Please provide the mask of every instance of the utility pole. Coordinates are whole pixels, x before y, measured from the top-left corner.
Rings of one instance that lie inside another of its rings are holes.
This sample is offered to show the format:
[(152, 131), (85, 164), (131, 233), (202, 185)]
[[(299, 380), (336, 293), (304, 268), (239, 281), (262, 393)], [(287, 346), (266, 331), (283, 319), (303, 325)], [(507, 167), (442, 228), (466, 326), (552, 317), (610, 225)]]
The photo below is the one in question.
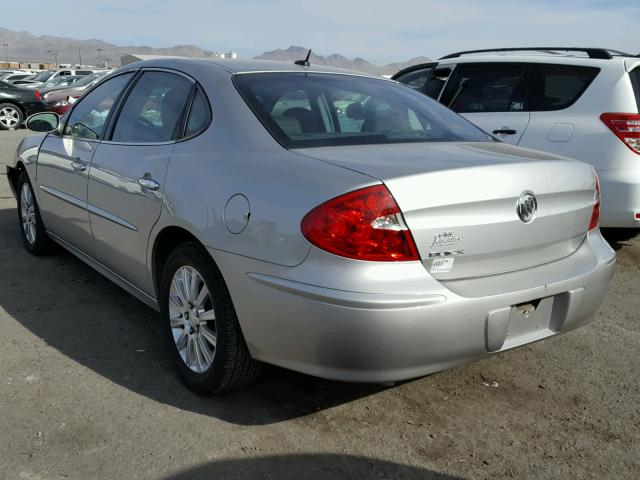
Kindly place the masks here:
[(4, 47), (5, 51), (5, 59), (7, 64), (7, 68), (9, 65), (8, 48), (8, 43), (2, 43), (2, 47)]
[(79, 58), (79, 62), (78, 66), (81, 67), (82, 65), (82, 59), (81, 52), (82, 54), (82, 50), (79, 46), (78, 50)]
[(98, 54), (98, 65), (99, 67), (102, 61), (102, 53), (103, 49), (101, 48), (97, 48)]

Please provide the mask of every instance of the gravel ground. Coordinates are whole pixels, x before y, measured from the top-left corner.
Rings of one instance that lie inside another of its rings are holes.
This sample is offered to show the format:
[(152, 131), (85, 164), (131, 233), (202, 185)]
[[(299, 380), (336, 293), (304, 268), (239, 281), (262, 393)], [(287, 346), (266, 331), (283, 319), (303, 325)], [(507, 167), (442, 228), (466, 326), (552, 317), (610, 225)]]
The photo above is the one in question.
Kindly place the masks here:
[(607, 233), (618, 254), (615, 279), (597, 321), (586, 328), (469, 365), (391, 387), (343, 384), (325, 381), (269, 367), (255, 386), (218, 398), (202, 398), (187, 391), (178, 380), (161, 343), (156, 314), (67, 253), (44, 258), (31, 257), (22, 249), (14, 200), (7, 185), (4, 169), (25, 131), (0, 133), (0, 368), (0, 479), (184, 479), (203, 478), (434, 479), (557, 478), (634, 479), (640, 478), (640, 369), (637, 361), (640, 342), (640, 237), (628, 232)]

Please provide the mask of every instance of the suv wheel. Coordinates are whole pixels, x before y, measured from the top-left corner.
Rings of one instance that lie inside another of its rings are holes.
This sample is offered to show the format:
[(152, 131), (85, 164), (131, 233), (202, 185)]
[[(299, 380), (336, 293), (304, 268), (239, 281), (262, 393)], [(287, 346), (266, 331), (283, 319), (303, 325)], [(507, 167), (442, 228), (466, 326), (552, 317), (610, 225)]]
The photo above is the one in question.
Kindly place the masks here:
[(245, 343), (228, 290), (220, 272), (206, 251), (196, 242), (187, 242), (176, 248), (165, 263), (160, 284), (160, 304), (164, 333), (172, 356), (182, 379), (193, 390), (202, 394), (213, 394), (232, 390), (252, 382), (259, 374), (260, 364), (252, 359)]
[(24, 120), (24, 115), (19, 107), (13, 104), (9, 103), (0, 103), (0, 130), (14, 130), (19, 128), (22, 124)]

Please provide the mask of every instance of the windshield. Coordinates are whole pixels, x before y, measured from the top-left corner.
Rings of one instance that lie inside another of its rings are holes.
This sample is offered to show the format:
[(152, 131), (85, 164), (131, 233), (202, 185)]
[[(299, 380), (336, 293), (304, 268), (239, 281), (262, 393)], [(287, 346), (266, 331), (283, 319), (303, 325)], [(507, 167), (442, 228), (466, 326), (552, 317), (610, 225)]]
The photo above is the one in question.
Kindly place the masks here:
[(44, 71), (39, 74), (33, 78), (33, 81), (38, 82), (45, 82), (55, 73), (52, 71)]
[(233, 80), (242, 96), (272, 135), (283, 145), (288, 148), (323, 147), (321, 146), (454, 141), (492, 141), (488, 135), (467, 121), (436, 102), (402, 85), (389, 81), (352, 75), (292, 72), (288, 73), (256, 73), (235, 75)]

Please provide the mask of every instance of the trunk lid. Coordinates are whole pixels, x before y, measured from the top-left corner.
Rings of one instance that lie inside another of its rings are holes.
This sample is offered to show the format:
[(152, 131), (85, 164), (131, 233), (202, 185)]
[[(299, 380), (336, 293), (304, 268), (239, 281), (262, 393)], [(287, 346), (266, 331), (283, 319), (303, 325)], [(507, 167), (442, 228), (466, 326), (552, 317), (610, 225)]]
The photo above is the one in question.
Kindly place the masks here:
[[(586, 235), (593, 207), (595, 184), (590, 165), (553, 155), (499, 143), (424, 143), (346, 147), (331, 147), (296, 150), (302, 154), (367, 174), (384, 182), (396, 200), (412, 233), (426, 269), (437, 279), (446, 280), (477, 277), (514, 271), (546, 263), (571, 255), (582, 243)], [(533, 221), (526, 223), (518, 216), (517, 205), (524, 192), (532, 192), (537, 200), (537, 209)]]

